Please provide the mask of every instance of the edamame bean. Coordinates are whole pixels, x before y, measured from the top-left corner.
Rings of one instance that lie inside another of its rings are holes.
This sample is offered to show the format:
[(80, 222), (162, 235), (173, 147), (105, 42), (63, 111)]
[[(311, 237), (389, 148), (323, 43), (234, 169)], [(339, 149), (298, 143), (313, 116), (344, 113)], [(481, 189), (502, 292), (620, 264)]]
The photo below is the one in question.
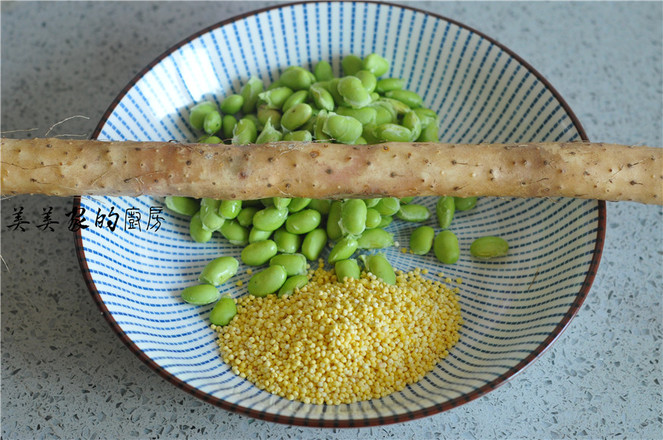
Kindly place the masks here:
[(347, 259), (351, 257), (354, 252), (358, 249), (358, 243), (356, 239), (350, 236), (346, 236), (338, 241), (332, 248), (328, 258), (328, 263), (334, 263), (337, 261)]
[(376, 209), (372, 208), (368, 208), (367, 210), (366, 217), (366, 228), (368, 229), (377, 228), (380, 223), (382, 218), (380, 214)]
[(274, 233), (273, 239), (277, 245), (278, 252), (289, 254), (294, 253), (298, 251), (302, 240), (302, 236), (297, 234), (293, 234), (289, 232), (283, 228), (278, 228)]
[(435, 231), (432, 227), (428, 226), (420, 226), (413, 231), (410, 237), (410, 249), (413, 254), (420, 255), (424, 255), (428, 253), (432, 248), (435, 235)]
[(257, 138), (257, 129), (256, 125), (252, 119), (245, 117), (238, 121), (233, 130), (232, 143), (236, 145), (245, 145), (249, 144), (254, 143)]
[(285, 112), (296, 105), (302, 103), (306, 102), (308, 95), (308, 90), (301, 90), (295, 92), (286, 100), (281, 109), (282, 112)]
[(339, 200), (332, 201), (327, 219), (326, 230), (329, 240), (335, 241), (339, 239), (343, 236), (343, 232), (340, 226), (342, 207), (343, 202)]
[(276, 109), (281, 109), (283, 105), (289, 97), (293, 94), (293, 90), (289, 87), (281, 86), (282, 87), (277, 87), (261, 93), (259, 94), (259, 98), (264, 101), (269, 108)]
[(385, 78), (377, 81), (376, 87), (375, 91), (381, 94), (384, 94), (389, 91), (402, 89), (405, 85), (405, 81), (399, 78)]
[(371, 72), (377, 77), (381, 76), (387, 73), (389, 69), (389, 62), (384, 58), (377, 54), (374, 53), (367, 55), (363, 62), (363, 68)]
[(220, 294), (216, 287), (210, 284), (199, 284), (201, 285), (190, 286), (182, 290), (181, 295), (182, 300), (193, 305), (205, 305), (210, 304), (218, 300), (220, 296)]
[(327, 242), (328, 237), (326, 231), (323, 229), (318, 228), (306, 234), (301, 246), (301, 252), (308, 260), (313, 261), (317, 260), (322, 252)]
[(335, 105), (333, 97), (326, 89), (319, 85), (313, 84), (309, 90), (314, 103), (320, 109), (324, 109), (330, 111), (334, 110)]
[(284, 209), (288, 208), (292, 200), (291, 198), (281, 197), (274, 197), (272, 198), (273, 204), (273, 206), (279, 209)]
[(178, 214), (189, 216), (193, 216), (200, 208), (200, 201), (196, 199), (188, 197), (174, 196), (165, 196), (165, 202), (166, 206), (169, 210)]
[(376, 206), (379, 202), (382, 199), (380, 198), (370, 198), (368, 199), (363, 199), (367, 207), (368, 208), (372, 208)]
[(436, 203), (436, 214), (439, 226), (443, 229), (447, 229), (451, 224), (454, 216), (455, 210), (455, 204), (454, 197), (450, 196), (443, 196), (439, 197)]
[(288, 213), (287, 208), (278, 208), (273, 206), (257, 211), (253, 218), (253, 225), (257, 228), (266, 231), (274, 231), (283, 225), (287, 219)]
[(212, 111), (217, 111), (217, 107), (215, 103), (210, 101), (204, 101), (193, 106), (190, 110), (189, 117), (189, 121), (192, 127), (197, 130), (203, 130), (205, 117)]
[(253, 217), (258, 210), (258, 208), (254, 206), (250, 206), (246, 207), (243, 207), (238, 214), (236, 218), (239, 224), (244, 227), (249, 227), (252, 225)]
[(258, 78), (252, 75), (247, 82), (241, 90), (240, 94), (243, 99), (242, 111), (244, 114), (248, 114), (255, 110), (257, 102), (259, 98), (259, 94), (263, 91), (264, 85), (262, 81)]
[(301, 288), (308, 284), (308, 277), (305, 275), (296, 275), (286, 279), (285, 283), (282, 285), (277, 294), (277, 298), (282, 298), (293, 294), (296, 290)]
[(225, 221), (219, 230), (224, 237), (232, 244), (237, 245), (244, 245), (248, 244), (249, 232), (247, 228), (243, 227), (235, 220), (228, 220), (230, 221)]
[(250, 266), (259, 266), (266, 263), (277, 254), (277, 248), (276, 243), (272, 240), (262, 240), (247, 245), (242, 251), (240, 257), (244, 263)]
[(335, 110), (337, 114), (345, 116), (350, 116), (357, 120), (364, 125), (368, 124), (372, 124), (376, 122), (377, 110), (373, 107), (364, 107), (356, 109), (349, 107), (341, 106)]
[(234, 116), (225, 114), (222, 119), (222, 131), (224, 139), (230, 139), (233, 137), (233, 133), (237, 124), (237, 120)]
[(429, 210), (426, 206), (418, 204), (407, 204), (405, 205), (401, 205), (399, 210), (396, 215), (400, 219), (405, 221), (414, 222), (422, 222), (428, 220), (431, 214)]
[(422, 128), (422, 124), (417, 114), (413, 111), (408, 111), (403, 117), (402, 121), (402, 125), (410, 130), (411, 134), (410, 140), (414, 141), (420, 136)]
[(375, 121), (376, 127), (383, 124), (396, 122), (397, 118), (397, 114), (392, 105), (386, 102), (382, 101), (377, 101), (371, 105), (376, 111), (376, 117)]
[(410, 196), (406, 197), (403, 197), (399, 199), (401, 205), (407, 204), (411, 203), (414, 199), (414, 196)]
[(439, 129), (436, 122), (435, 123), (431, 123), (427, 126), (422, 129), (421, 133), (417, 139), (418, 142), (436, 142), (439, 140), (438, 133)]
[(214, 144), (218, 144), (222, 142), (222, 141), (219, 137), (215, 136), (202, 136), (198, 141), (199, 143)]
[(270, 142), (277, 142), (281, 140), (283, 135), (280, 131), (273, 127), (271, 123), (271, 119), (268, 119), (265, 126), (257, 138), (255, 142), (257, 144), (262, 144)]
[(323, 126), (322, 131), (333, 139), (341, 143), (352, 144), (362, 135), (363, 128), (361, 123), (352, 117), (333, 114), (327, 117)]
[(385, 96), (389, 98), (395, 99), (405, 104), (409, 107), (413, 109), (423, 106), (423, 100), (417, 93), (407, 90), (392, 90), (385, 93)]
[(448, 230), (443, 230), (437, 234), (434, 240), (433, 247), (434, 253), (437, 259), (444, 264), (455, 264), (459, 258), (460, 253), (458, 240), (455, 234)]
[(235, 302), (230, 296), (221, 297), (210, 313), (209, 319), (212, 324), (219, 326), (224, 326), (229, 324), (233, 317), (237, 314), (237, 310)]
[(419, 108), (412, 110), (416, 113), (420, 120), (422, 125), (422, 129), (430, 125), (437, 122), (437, 116), (435, 112), (429, 109), (421, 107)]
[(223, 217), (220, 216), (218, 212), (221, 201), (209, 198), (202, 198), (200, 206), (200, 217), (203, 228), (210, 231), (216, 231), (222, 226), (225, 221)]
[(326, 81), (330, 80), (334, 77), (331, 65), (326, 61), (322, 60), (317, 62), (314, 68), (314, 72), (313, 72), (315, 76), (317, 81)]
[(248, 290), (249, 294), (259, 297), (264, 297), (279, 290), (283, 285), (287, 278), (286, 270), (281, 266), (275, 265), (267, 267), (267, 268), (253, 275), (250, 279), (248, 285)]
[(310, 142), (313, 140), (313, 136), (310, 131), (304, 130), (299, 130), (297, 131), (289, 132), (283, 135), (283, 139), (281, 140), (288, 141)]
[(357, 240), (359, 249), (380, 249), (390, 247), (394, 245), (393, 234), (390, 233), (380, 228), (373, 229), (366, 229)]
[(240, 212), (242, 208), (242, 200), (222, 200), (219, 206), (218, 211), (221, 216), (226, 219), (233, 219), (237, 217)]
[(304, 209), (304, 210), (291, 214), (286, 220), (285, 225), (288, 232), (295, 234), (306, 234), (319, 226), (321, 222), (321, 215), (318, 211), (311, 209)]
[(329, 213), (331, 204), (331, 200), (323, 199), (312, 199), (308, 206), (308, 208), (317, 210), (319, 212), (324, 216), (327, 216)]
[(458, 197), (454, 198), (455, 209), (458, 211), (464, 211), (469, 210), (475, 207), (477, 202), (477, 197), (468, 197), (464, 198)]
[(282, 115), (280, 111), (276, 109), (267, 107), (268, 106), (264, 104), (259, 104), (257, 114), (258, 121), (263, 127), (262, 131), (264, 131), (267, 125), (270, 124), (273, 128), (278, 129), (281, 127), (281, 119)]
[(390, 225), (393, 221), (393, 217), (389, 216), (382, 216), (380, 224), (379, 223), (378, 228), (384, 228)]
[(223, 100), (220, 106), (222, 112), (227, 115), (233, 115), (237, 113), (241, 110), (244, 103), (244, 98), (239, 94), (231, 94)]
[(377, 126), (375, 134), (378, 139), (382, 142), (409, 142), (412, 136), (411, 132), (408, 128), (392, 123), (388, 123)]
[(341, 78), (338, 82), (337, 89), (344, 101), (352, 108), (360, 108), (369, 105), (372, 101), (370, 94), (364, 87), (360, 79), (354, 76), (348, 76)]
[(366, 226), (367, 209), (364, 201), (360, 199), (349, 199), (342, 203), (341, 208), (341, 216), (340, 227), (343, 235), (347, 235), (358, 236), (365, 230)]
[(393, 268), (387, 259), (381, 254), (374, 254), (376, 255), (371, 255), (365, 258), (365, 266), (367, 271), (373, 274), (387, 284), (394, 285), (396, 282), (396, 276)]
[(305, 124), (312, 117), (313, 111), (312, 107), (305, 103), (300, 103), (288, 109), (283, 115), (281, 119), (281, 125), (285, 130), (293, 131)]
[(218, 286), (224, 283), (237, 273), (239, 265), (238, 260), (233, 257), (227, 256), (222, 256), (210, 261), (205, 267), (199, 276), (199, 282), (206, 283), (216, 286)]
[(367, 70), (361, 70), (353, 75), (359, 78), (364, 88), (368, 93), (372, 93), (375, 89), (377, 84), (377, 80), (374, 74)]
[(361, 274), (359, 266), (355, 259), (347, 259), (343, 260), (340, 260), (336, 262), (334, 267), (336, 275), (338, 281), (342, 282), (346, 279), (359, 279)]
[(363, 61), (358, 56), (354, 55), (348, 55), (343, 58), (341, 62), (343, 71), (345, 75), (352, 75), (364, 68)]
[(206, 114), (203, 123), (203, 129), (207, 134), (212, 135), (216, 133), (221, 129), (222, 123), (222, 119), (221, 115), (218, 111), (214, 110)]
[(209, 230), (203, 228), (202, 222), (200, 216), (200, 210), (191, 217), (189, 224), (189, 233), (193, 240), (200, 243), (204, 243), (209, 241), (212, 237), (213, 231)]
[(308, 89), (315, 79), (307, 70), (299, 66), (290, 66), (281, 75), (279, 79), (282, 85), (286, 86), (295, 91)]
[(297, 253), (292, 254), (281, 254), (273, 256), (269, 261), (269, 265), (280, 265), (284, 267), (288, 276), (291, 276), (305, 274), (307, 269), (307, 259), (303, 254)]
[(500, 237), (494, 236), (484, 236), (473, 241), (470, 247), (470, 254), (477, 258), (487, 259), (505, 256), (508, 254), (509, 246), (507, 241)]
[(248, 243), (253, 243), (261, 241), (270, 239), (271, 236), (273, 231), (264, 231), (254, 227), (252, 227), (249, 232), (248, 241)]
[(398, 198), (392, 197), (387, 197), (382, 199), (375, 205), (375, 209), (383, 216), (391, 216), (395, 214), (399, 211), (400, 207), (400, 202)]
[(290, 213), (295, 213), (301, 211), (308, 206), (312, 199), (308, 198), (301, 198), (297, 197), (299, 198), (293, 198), (288, 206), (288, 209)]
[(380, 101), (387, 103), (392, 107), (398, 116), (403, 116), (408, 112), (412, 109), (406, 104), (398, 100), (385, 97), (381, 97)]
[(327, 111), (323, 109), (318, 114), (315, 119), (313, 130), (313, 137), (317, 140), (328, 140), (330, 139), (324, 131), (323, 131), (325, 123), (329, 115)]

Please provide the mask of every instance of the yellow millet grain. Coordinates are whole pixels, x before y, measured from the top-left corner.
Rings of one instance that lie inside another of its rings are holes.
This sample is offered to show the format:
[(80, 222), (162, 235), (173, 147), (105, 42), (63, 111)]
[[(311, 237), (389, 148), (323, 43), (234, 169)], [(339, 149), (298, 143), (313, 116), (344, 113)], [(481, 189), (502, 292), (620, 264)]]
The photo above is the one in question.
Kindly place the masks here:
[(454, 291), (439, 282), (422, 278), (418, 269), (407, 273), (397, 271), (397, 285), (387, 285), (371, 274), (363, 273), (359, 280), (353, 279), (338, 283), (333, 271), (325, 271), (321, 263), (317, 270), (309, 272), (309, 283), (288, 297), (280, 298), (273, 294), (263, 298), (247, 295), (236, 300), (238, 312), (229, 325), (216, 327), (221, 356), (235, 374), (245, 377), (259, 388), (288, 399), (317, 404), (342, 404), (383, 397), (419, 380), (443, 358), (458, 340), (458, 331), (462, 323), (458, 299)]

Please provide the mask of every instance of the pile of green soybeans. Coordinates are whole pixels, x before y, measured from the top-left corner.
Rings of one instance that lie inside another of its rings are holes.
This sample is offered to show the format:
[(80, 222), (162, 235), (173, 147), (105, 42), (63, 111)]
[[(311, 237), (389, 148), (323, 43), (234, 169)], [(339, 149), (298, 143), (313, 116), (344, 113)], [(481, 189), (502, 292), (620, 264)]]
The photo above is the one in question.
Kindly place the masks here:
[[(325, 61), (318, 62), (312, 72), (300, 66), (290, 66), (267, 89), (257, 77), (251, 77), (239, 93), (226, 96), (219, 105), (211, 101), (198, 103), (190, 109), (189, 122), (194, 129), (202, 133), (197, 142), (243, 145), (282, 141), (333, 142), (358, 145), (385, 142), (438, 141), (437, 113), (423, 106), (423, 100), (417, 93), (404, 89), (405, 81), (399, 78), (379, 78), (389, 71), (389, 61), (376, 54), (370, 54), (363, 59), (352, 54), (342, 59), (343, 77), (334, 77), (331, 65)], [(433, 215), (426, 206), (412, 203), (413, 198), (382, 198), (331, 200), (275, 197), (258, 200), (218, 200), (207, 198), (198, 199), (171, 196), (166, 198), (166, 206), (173, 212), (190, 216), (190, 235), (196, 242), (208, 242), (217, 231), (232, 244), (244, 247), (240, 258), (244, 265), (263, 268), (251, 276), (248, 285), (248, 294), (261, 297), (276, 293), (280, 298), (289, 295), (308, 283), (307, 269), (309, 261), (317, 261), (329, 243), (332, 248), (326, 261), (335, 268), (337, 280), (361, 277), (360, 260), (366, 270), (389, 284), (395, 284), (395, 270), (381, 253), (353, 257), (358, 251), (388, 248), (395, 245), (393, 235), (384, 229), (396, 218), (407, 222), (425, 222)], [(410, 236), (410, 253), (426, 256), (431, 250), (442, 264), (453, 264), (459, 259), (460, 251), (456, 235), (448, 229), (456, 212), (473, 209), (477, 197), (461, 198), (447, 196), (437, 199), (435, 212), (441, 231), (436, 234), (434, 228), (422, 224)], [(234, 299), (221, 296), (217, 288), (236, 274), (240, 263), (234, 257), (222, 256), (210, 262), (199, 275), (200, 284), (185, 288), (181, 294), (184, 301), (198, 306), (216, 302), (209, 319), (213, 325), (227, 325), (237, 312)], [(491, 258), (506, 255), (509, 247), (504, 239), (490, 236), (476, 239), (470, 248), (471, 254), (479, 258)]]

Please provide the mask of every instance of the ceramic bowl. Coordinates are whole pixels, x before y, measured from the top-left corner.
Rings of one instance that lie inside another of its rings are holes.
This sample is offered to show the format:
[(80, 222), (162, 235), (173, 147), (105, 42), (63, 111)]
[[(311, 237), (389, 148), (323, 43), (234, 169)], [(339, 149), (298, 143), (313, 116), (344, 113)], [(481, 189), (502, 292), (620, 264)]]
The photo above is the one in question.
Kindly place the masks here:
[[(273, 422), (322, 427), (366, 426), (406, 421), (448, 410), (490, 392), (522, 370), (550, 346), (569, 323), (587, 295), (599, 263), (603, 242), (605, 204), (592, 200), (481, 198), (475, 209), (458, 213), (452, 226), (463, 250), (457, 264), (441, 267), (432, 255), (414, 256), (393, 248), (385, 253), (397, 269), (429, 268), (431, 275), (442, 271), (453, 279), (462, 278), (460, 298), (464, 323), (457, 346), (421, 381), (384, 398), (334, 406), (306, 404), (271, 395), (232, 373), (220, 358), (207, 317), (211, 307), (185, 304), (178, 295), (184, 287), (194, 284), (205, 263), (219, 255), (239, 255), (240, 250), (218, 236), (206, 244), (193, 243), (188, 234), (188, 218), (167, 211), (161, 198), (145, 196), (136, 198), (86, 197), (76, 200), (89, 227), (76, 233), (77, 250), (87, 284), (112, 328), (137, 356), (168, 381), (201, 399), (224, 409)], [(314, 2), (281, 5), (228, 20), (200, 31), (168, 50), (145, 68), (119, 93), (98, 125), (93, 137), (104, 140), (194, 141), (196, 137), (188, 124), (188, 109), (197, 101), (235, 94), (252, 74), (267, 84), (277, 79), (285, 67), (297, 64), (311, 69), (319, 59), (330, 62), (337, 76), (341, 74), (340, 61), (344, 55), (378, 53), (392, 62), (387, 76), (404, 78), (408, 89), (416, 91), (439, 116), (440, 139), (446, 142), (481, 142), (569, 141), (586, 139), (582, 127), (562, 98), (538, 72), (507, 48), (488, 37), (453, 20), (409, 7), (369, 2)], [(472, 240), (484, 234), (506, 237), (511, 247), (508, 257), (484, 261), (473, 259), (467, 250)], [(245, 295), (248, 276), (242, 267), (235, 279), (244, 281), (244, 288), (228, 282), (221, 289), (235, 297)], [(389, 226), (399, 242), (406, 243), (413, 226), (400, 223)], [(420, 198), (419, 202), (433, 206), (434, 198)]]

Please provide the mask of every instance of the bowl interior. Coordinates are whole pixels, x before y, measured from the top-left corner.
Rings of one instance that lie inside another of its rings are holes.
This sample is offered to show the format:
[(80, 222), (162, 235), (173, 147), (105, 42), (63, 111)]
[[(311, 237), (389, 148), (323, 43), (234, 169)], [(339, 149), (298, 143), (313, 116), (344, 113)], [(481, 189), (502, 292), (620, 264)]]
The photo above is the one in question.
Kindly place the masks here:
[[(474, 210), (458, 213), (452, 226), (464, 251), (457, 265), (441, 266), (433, 256), (416, 256), (400, 252), (415, 225), (393, 224), (388, 228), (402, 245), (385, 252), (397, 269), (428, 268), (430, 277), (462, 279), (460, 297), (464, 321), (459, 342), (442, 362), (420, 382), (382, 399), (337, 406), (309, 405), (270, 395), (230, 372), (218, 355), (214, 332), (208, 327), (207, 316), (212, 306), (192, 306), (180, 301), (180, 289), (195, 283), (206, 262), (220, 255), (239, 256), (240, 250), (217, 235), (209, 244), (194, 243), (188, 236), (188, 219), (166, 211), (162, 198), (145, 197), (84, 197), (79, 201), (89, 228), (80, 230), (77, 241), (80, 260), (91, 291), (113, 327), (138, 356), (175, 384), (223, 408), (278, 422), (324, 426), (359, 426), (403, 421), (449, 409), (492, 390), (536, 358), (562, 331), (587, 295), (600, 254), (604, 205), (595, 201), (560, 199), (522, 199), (482, 198)], [(440, 115), (441, 141), (466, 143), (489, 142), (563, 141), (581, 139), (582, 129), (560, 97), (536, 72), (499, 44), (457, 23), (424, 12), (390, 4), (332, 2), (284, 5), (219, 24), (192, 36), (157, 59), (122, 92), (100, 123), (95, 136), (104, 140), (132, 140), (189, 141), (197, 138), (187, 121), (190, 105), (204, 99), (220, 100), (229, 93), (236, 93), (252, 74), (270, 84), (286, 66), (299, 65), (310, 68), (319, 60), (329, 60), (337, 76), (341, 74), (340, 61), (344, 55), (378, 53), (391, 61), (389, 76), (400, 77)], [(507, 239), (512, 249), (509, 257), (491, 261), (471, 259), (467, 250), (472, 240), (483, 235), (499, 235)], [(245, 288), (227, 282), (221, 290), (237, 297), (245, 294)], [(234, 281), (248, 282), (249, 275), (242, 266)], [(434, 198), (420, 198), (419, 202), (434, 208)], [(99, 219), (117, 221), (113, 230)], [(427, 224), (438, 229), (433, 217)]]

